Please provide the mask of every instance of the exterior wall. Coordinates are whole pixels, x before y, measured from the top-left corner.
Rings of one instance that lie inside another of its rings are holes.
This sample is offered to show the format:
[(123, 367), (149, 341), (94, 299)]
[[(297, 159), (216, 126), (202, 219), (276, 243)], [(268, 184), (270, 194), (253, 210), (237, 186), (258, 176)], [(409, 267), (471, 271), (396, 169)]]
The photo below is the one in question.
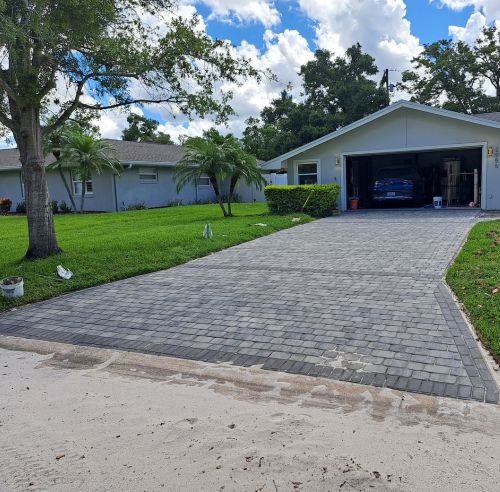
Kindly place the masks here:
[[(253, 185), (247, 185), (244, 180), (239, 182), (236, 192), (238, 194), (238, 198), (240, 202), (245, 202), (249, 203), (256, 202), (265, 202), (264, 187), (260, 190)], [(266, 180), (268, 185), (283, 185), (287, 184), (287, 178), (286, 174), (268, 173), (270, 174), (263, 174), (263, 176)]]
[(11, 211), (15, 211), (18, 203), (24, 200), (22, 193), (21, 176), (20, 171), (2, 171), (0, 174), (0, 197), (4, 198), (8, 198), (12, 200), (12, 206)]
[(485, 143), (494, 150), (494, 156), (487, 156), (483, 169), (482, 187), (484, 199), (483, 208), (490, 210), (500, 210), (500, 130), (406, 108), (402, 108), (330, 141), (317, 146), (289, 159), (286, 163), (289, 184), (297, 184), (297, 161), (306, 160), (319, 160), (319, 183), (343, 183), (343, 156), (352, 153), (362, 153), (389, 152), (397, 150), (452, 146), (460, 147), (462, 145), (477, 143)]
[(215, 196), (211, 186), (196, 186), (192, 183), (187, 184), (178, 194), (175, 182), (173, 178), (174, 170), (171, 168), (157, 168), (158, 178), (157, 183), (144, 183), (140, 181), (139, 174), (140, 167), (135, 166), (125, 170), (120, 176), (115, 177), (116, 189), (116, 197), (119, 211), (132, 204), (143, 203), (149, 208), (154, 207), (162, 207), (172, 202), (181, 200), (183, 204), (189, 204), (198, 201), (204, 202), (214, 200)]
[[(93, 192), (90, 194), (86, 193), (84, 199), (84, 211), (111, 211), (115, 210), (112, 189), (112, 173), (106, 172), (101, 175), (93, 175), (92, 180)], [(58, 172), (51, 171), (47, 173), (48, 186), (51, 199), (59, 202), (63, 201), (69, 206), (71, 206), (70, 199)], [(64, 173), (71, 190), (72, 186), (71, 174), (69, 170), (65, 170)], [(80, 195), (73, 195), (75, 203), (78, 209), (80, 208)]]
[[(140, 181), (139, 174), (140, 167), (134, 166), (124, 170), (120, 176), (115, 176), (110, 172), (92, 176), (93, 192), (85, 195), (84, 206), (84, 211), (120, 211), (125, 209), (130, 205), (142, 203), (148, 208), (165, 206), (172, 202), (181, 200), (184, 205), (198, 202), (207, 202), (215, 200), (215, 195), (211, 186), (196, 186), (192, 183), (187, 184), (178, 194), (173, 176), (174, 172), (173, 168), (157, 168), (158, 180), (154, 183), (145, 183)], [(20, 170), (0, 171), (0, 197), (8, 197), (13, 201), (12, 210), (14, 212), (18, 203), (23, 201)], [(66, 190), (58, 172), (50, 171), (47, 175), (50, 197), (60, 203), (64, 201), (69, 207), (71, 203)], [(237, 189), (239, 200), (244, 202), (265, 201), (264, 192), (242, 182)], [(72, 190), (72, 184), (70, 170), (65, 170), (65, 175)], [(80, 208), (80, 195), (75, 195), (74, 199), (77, 207)], [(227, 186), (223, 186), (223, 192), (226, 192)]]

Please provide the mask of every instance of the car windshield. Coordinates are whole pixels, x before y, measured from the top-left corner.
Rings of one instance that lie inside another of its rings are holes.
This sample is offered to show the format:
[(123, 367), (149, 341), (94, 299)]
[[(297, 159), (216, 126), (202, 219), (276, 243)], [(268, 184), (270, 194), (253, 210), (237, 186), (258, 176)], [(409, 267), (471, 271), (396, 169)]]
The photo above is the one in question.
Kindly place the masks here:
[(377, 179), (410, 179), (414, 177), (414, 173), (411, 169), (405, 168), (392, 168), (388, 169), (384, 169), (380, 170), (377, 174)]

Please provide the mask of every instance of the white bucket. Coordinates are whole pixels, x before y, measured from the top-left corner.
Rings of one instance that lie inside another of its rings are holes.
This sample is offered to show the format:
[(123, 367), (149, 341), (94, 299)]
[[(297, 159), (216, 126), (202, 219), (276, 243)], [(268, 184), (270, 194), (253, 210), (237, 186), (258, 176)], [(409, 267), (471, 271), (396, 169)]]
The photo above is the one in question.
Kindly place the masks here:
[[(13, 298), (22, 297), (24, 294), (24, 283), (22, 277), (12, 277), (8, 278), (4, 278), (0, 283), (0, 287), (2, 290), (4, 298)], [(17, 279), (17, 282), (13, 283), (10, 282), (15, 279)]]
[(439, 209), (443, 208), (442, 207), (442, 196), (437, 196), (433, 197), (433, 202), (434, 208)]

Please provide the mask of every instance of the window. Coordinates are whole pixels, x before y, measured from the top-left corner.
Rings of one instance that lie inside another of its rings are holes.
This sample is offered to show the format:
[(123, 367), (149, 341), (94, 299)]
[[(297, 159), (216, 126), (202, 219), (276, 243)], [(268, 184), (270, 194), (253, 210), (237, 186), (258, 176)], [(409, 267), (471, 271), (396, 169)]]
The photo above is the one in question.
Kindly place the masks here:
[(155, 168), (141, 167), (138, 172), (139, 173), (139, 177), (140, 183), (157, 183), (158, 181), (158, 176), (157, 169)]
[(298, 184), (301, 185), (318, 184), (318, 163), (314, 162), (308, 162), (306, 163), (298, 163), (297, 166)]
[[(82, 193), (82, 182), (79, 173), (76, 171), (71, 171), (72, 184), (73, 194), (76, 195), (81, 195)], [(93, 194), (93, 185), (92, 180), (88, 180), (85, 184), (85, 194)]]
[(198, 178), (198, 186), (201, 187), (206, 187), (211, 185), (210, 180), (211, 179), (207, 176), (202, 176)]
[(24, 198), (25, 196), (25, 191), (24, 180), (24, 176), (22, 172), (20, 174), (20, 179), (21, 197)]

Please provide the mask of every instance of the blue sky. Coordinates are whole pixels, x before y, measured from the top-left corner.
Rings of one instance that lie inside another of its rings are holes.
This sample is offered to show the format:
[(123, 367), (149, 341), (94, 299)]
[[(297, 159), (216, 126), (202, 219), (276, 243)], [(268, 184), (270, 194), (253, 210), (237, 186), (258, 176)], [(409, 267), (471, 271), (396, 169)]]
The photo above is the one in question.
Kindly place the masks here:
[[(248, 58), (260, 69), (268, 69), (277, 76), (278, 82), (267, 81), (259, 84), (252, 80), (245, 81), (239, 86), (223, 84), (222, 89), (232, 91), (234, 95), (232, 105), (237, 114), (221, 131), (240, 135), (245, 127), (245, 120), (251, 116), (258, 117), (262, 109), (272, 101), (290, 83), (294, 98), (300, 98), (301, 81), (298, 75), (301, 65), (312, 59), (317, 48), (329, 49), (335, 56), (342, 56), (347, 48), (358, 41), (366, 52), (372, 54), (380, 71), (386, 68), (395, 69), (391, 74), (391, 81), (396, 83), (402, 71), (411, 67), (411, 61), (421, 50), (423, 45), (447, 37), (472, 43), (486, 24), (500, 23), (500, 0), (179, 0), (178, 14), (187, 17), (197, 15), (203, 28), (211, 37), (226, 39), (233, 44), (236, 55)], [(169, 133), (175, 141), (198, 134), (214, 125), (210, 118), (189, 120), (181, 114), (174, 119), (167, 107), (157, 106), (131, 108), (136, 112), (155, 118), (161, 123), (160, 130)], [(102, 115), (98, 123), (103, 138), (120, 138), (122, 130), (126, 127), (126, 113), (111, 111)], [(395, 93), (394, 100), (408, 98), (407, 94)], [(64, 99), (63, 88), (57, 90), (60, 99)], [(161, 25), (161, 14), (155, 20)]]
[[(411, 32), (424, 43), (429, 43), (438, 39), (449, 37), (449, 25), (465, 26), (470, 16), (474, 11), (474, 6), (465, 7), (461, 10), (453, 10), (436, 2), (430, 3), (426, 0), (405, 0), (407, 12), (406, 17), (411, 23)], [(230, 39), (233, 43), (238, 44), (245, 40), (250, 42), (261, 48), (263, 47), (262, 39), (265, 29), (263, 25), (256, 22), (248, 23), (214, 19), (207, 22), (207, 32), (212, 36)], [(281, 0), (273, 3), (281, 14), (281, 28), (297, 29), (309, 42), (311, 49), (315, 49), (314, 36), (314, 21), (304, 14), (295, 2)], [(197, 11), (207, 20), (212, 11), (210, 6), (197, 4)]]

